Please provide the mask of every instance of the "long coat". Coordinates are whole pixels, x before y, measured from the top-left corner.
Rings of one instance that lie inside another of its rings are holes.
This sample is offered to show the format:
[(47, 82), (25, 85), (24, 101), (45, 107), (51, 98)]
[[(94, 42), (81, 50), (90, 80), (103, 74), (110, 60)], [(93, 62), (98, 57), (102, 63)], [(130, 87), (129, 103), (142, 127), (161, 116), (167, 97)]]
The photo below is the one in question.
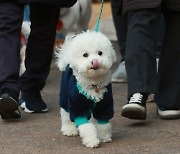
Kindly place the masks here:
[(70, 7), (74, 5), (77, 1), (78, 0), (0, 0), (0, 2), (4, 2), (11, 1), (24, 4), (37, 3), (39, 3), (51, 5), (56, 5), (62, 7)]
[(160, 6), (161, 4), (163, 8), (170, 10), (176, 11), (180, 11), (180, 0), (120, 0), (121, 2), (121, 6), (119, 7), (123, 10), (120, 10), (124, 13), (122, 14), (125, 14), (130, 11), (140, 9), (154, 8)]

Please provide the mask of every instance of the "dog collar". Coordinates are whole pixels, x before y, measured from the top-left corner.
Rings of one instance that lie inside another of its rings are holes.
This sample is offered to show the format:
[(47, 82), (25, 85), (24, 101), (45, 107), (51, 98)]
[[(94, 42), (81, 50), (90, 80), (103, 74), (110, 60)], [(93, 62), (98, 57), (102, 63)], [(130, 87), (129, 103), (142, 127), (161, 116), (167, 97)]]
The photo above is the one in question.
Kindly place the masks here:
[(92, 84), (91, 88), (95, 90), (96, 93), (99, 93), (99, 90), (103, 87), (93, 84)]
[(92, 96), (87, 94), (88, 93), (84, 91), (81, 85), (77, 82), (77, 88), (79, 92), (79, 93), (83, 94), (86, 98), (91, 100), (95, 103), (97, 103), (98, 102), (95, 97)]

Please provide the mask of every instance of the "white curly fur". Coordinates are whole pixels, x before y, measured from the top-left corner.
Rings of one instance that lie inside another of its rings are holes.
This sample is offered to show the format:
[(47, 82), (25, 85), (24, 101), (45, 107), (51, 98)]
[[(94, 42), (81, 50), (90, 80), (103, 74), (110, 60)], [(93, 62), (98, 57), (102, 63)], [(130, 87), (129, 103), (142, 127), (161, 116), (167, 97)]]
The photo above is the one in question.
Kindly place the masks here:
[(73, 122), (72, 123), (69, 117), (69, 113), (65, 111), (65, 110), (61, 108), (60, 110), (61, 118), (61, 130), (63, 134), (63, 135), (70, 136), (77, 136), (78, 134), (78, 130), (76, 126), (75, 126)]
[(95, 121), (91, 119), (91, 123), (90, 121), (89, 123), (80, 125), (78, 128), (75, 126), (74, 122), (71, 122), (69, 115), (69, 113), (65, 111), (65, 110), (61, 108), (60, 112), (61, 116), (61, 130), (63, 134), (63, 135), (68, 136), (75, 136), (80, 135), (82, 141), (83, 142), (81, 143), (87, 147), (91, 148), (95, 148), (99, 146), (100, 142), (105, 142), (107, 143), (112, 141), (111, 123), (103, 124), (99, 124), (97, 123), (93, 124)]
[[(116, 55), (111, 43), (107, 37), (101, 33), (100, 32), (90, 31), (88, 29), (88, 31), (80, 33), (79, 35), (70, 35), (70, 34), (66, 36), (64, 44), (59, 48), (58, 60), (57, 63), (60, 70), (63, 71), (67, 65), (68, 63), (74, 69), (80, 73), (86, 73), (86, 76), (92, 76), (101, 74), (106, 73), (102, 71), (107, 71), (107, 69), (110, 69), (112, 65), (116, 60)], [(101, 64), (103, 67), (101, 71), (97, 72), (96, 73), (91, 70), (88, 70), (92, 72), (86, 72), (88, 67), (90, 67), (91, 62), (93, 58), (97, 58), (97, 54), (96, 52), (100, 50), (102, 50), (104, 54), (106, 54), (107, 55), (102, 58), (99, 57), (99, 61), (103, 63)], [(88, 52), (92, 56), (87, 59), (83, 59), (82, 55), (84, 52)], [(106, 70), (103, 69), (105, 66)], [(83, 61), (78, 61), (81, 60)]]
[(67, 54), (69, 54), (68, 50), (69, 52), (69, 47), (72, 41), (73, 37), (73, 36), (69, 34), (70, 35), (67, 35), (64, 42), (61, 46), (61, 47), (56, 49), (56, 57), (58, 58), (57, 63), (57, 65), (60, 70), (60, 71), (64, 71), (66, 67), (69, 63), (69, 59), (68, 59), (70, 55)]
[(69, 33), (76, 34), (80, 32), (88, 29), (88, 24), (90, 20), (91, 16), (92, 8), (92, 0), (78, 0), (72, 7), (68, 8), (61, 8), (60, 15), (60, 16), (59, 20), (62, 21), (63, 25), (59, 32), (65, 34), (65, 35)]
[[(106, 36), (99, 32), (92, 31), (88, 31), (80, 33), (76, 36), (67, 35), (64, 44), (59, 48), (57, 64), (60, 70), (63, 72), (68, 64), (71, 67), (76, 78), (79, 83), (88, 96), (91, 96), (96, 99), (97, 103), (103, 96), (104, 92), (106, 92), (106, 86), (110, 83), (111, 79), (111, 72), (110, 70), (113, 64), (116, 60), (116, 55), (114, 50), (110, 41)], [(69, 115), (64, 109), (61, 109), (61, 119), (62, 123), (61, 130), (64, 135), (70, 136), (74, 136), (79, 133), (82, 140), (83, 145), (87, 147), (93, 148), (99, 146), (100, 142), (109, 142), (112, 140), (111, 127), (110, 123), (106, 124), (94, 124), (90, 122), (86, 124), (83, 124), (76, 128), (73, 122), (71, 122)], [(98, 93), (92, 88), (92, 84), (98, 86)], [(93, 59), (98, 65), (98, 69), (91, 68), (96, 64), (93, 64)], [(84, 56), (84, 52), (88, 54), (88, 57)]]
[(86, 123), (88, 124), (83, 124), (78, 127), (80, 138), (81, 136), (82, 142), (85, 146), (92, 148), (97, 147), (98, 147), (100, 142), (100, 141), (97, 137), (97, 132), (94, 124), (90, 123)]
[(104, 124), (98, 124), (97, 122), (96, 126), (98, 138), (99, 138), (101, 142), (111, 142), (112, 140), (112, 134), (111, 129), (112, 131), (111, 124), (110, 123)]

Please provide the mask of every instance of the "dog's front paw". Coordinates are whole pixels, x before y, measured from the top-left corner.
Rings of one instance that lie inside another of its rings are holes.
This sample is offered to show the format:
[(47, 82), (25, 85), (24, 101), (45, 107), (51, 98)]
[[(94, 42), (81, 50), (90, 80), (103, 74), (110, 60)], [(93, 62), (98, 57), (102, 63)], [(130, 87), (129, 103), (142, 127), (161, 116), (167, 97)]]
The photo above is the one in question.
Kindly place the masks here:
[(78, 130), (74, 123), (74, 122), (71, 121), (69, 117), (69, 113), (67, 112), (62, 108), (60, 109), (61, 117), (61, 130), (63, 134), (63, 135), (68, 136), (77, 136), (78, 134)]
[(102, 141), (100, 142), (107, 143), (112, 142), (112, 141), (111, 137), (107, 136), (106, 137), (99, 139)]
[[(62, 126), (61, 129), (63, 135), (68, 136), (77, 136), (78, 134), (78, 129), (74, 126), (76, 125), (71, 124), (73, 125), (68, 125), (68, 127), (66, 127)], [(66, 126), (67, 126), (67, 125), (66, 124)]]
[(101, 142), (107, 143), (112, 141), (112, 138), (111, 127), (110, 123), (106, 123), (108, 124), (96, 124), (97, 131), (98, 137), (99, 138)]
[(95, 148), (99, 146), (100, 141), (97, 137), (97, 133), (96, 129), (94, 125), (90, 123), (85, 124), (81, 125), (77, 128), (79, 129), (79, 134), (82, 140), (82, 144), (86, 146), (87, 147), (91, 148)]
[(83, 145), (87, 146), (85, 147), (93, 148), (97, 148), (99, 146), (100, 142), (101, 141), (97, 138), (91, 138), (87, 137), (89, 138), (82, 138), (82, 141)]

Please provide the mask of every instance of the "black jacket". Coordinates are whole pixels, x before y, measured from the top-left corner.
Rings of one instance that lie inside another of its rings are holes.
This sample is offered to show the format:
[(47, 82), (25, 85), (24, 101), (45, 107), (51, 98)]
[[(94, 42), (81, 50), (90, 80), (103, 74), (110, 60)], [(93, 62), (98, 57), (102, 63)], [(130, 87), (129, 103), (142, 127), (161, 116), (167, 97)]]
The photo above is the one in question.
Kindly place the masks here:
[(180, 0), (119, 0), (121, 1), (120, 4), (120, 12), (121, 10), (123, 14), (125, 14), (130, 11), (135, 10), (142, 9), (155, 8), (161, 5), (163, 6), (161, 7), (169, 10), (178, 11), (180, 11)]
[(56, 5), (62, 7), (70, 7), (74, 5), (77, 1), (78, 0), (0, 0), (0, 2), (14, 1), (15, 2), (25, 4), (36, 3), (40, 3), (50, 5)]

